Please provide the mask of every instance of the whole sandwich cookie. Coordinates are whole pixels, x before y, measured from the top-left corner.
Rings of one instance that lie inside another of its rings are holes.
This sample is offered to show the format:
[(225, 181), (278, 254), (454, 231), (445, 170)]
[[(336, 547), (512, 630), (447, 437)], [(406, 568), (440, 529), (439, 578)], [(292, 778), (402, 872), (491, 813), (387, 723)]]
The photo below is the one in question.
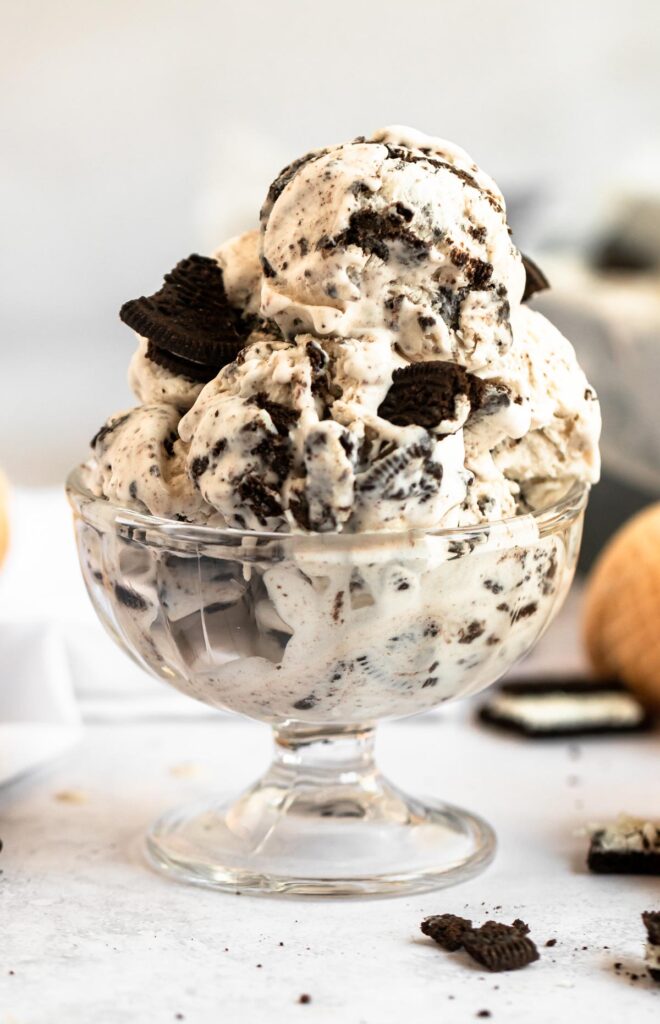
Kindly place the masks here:
[(121, 320), (148, 340), (147, 357), (159, 365), (192, 380), (206, 382), (213, 379), (222, 367), (233, 361), (243, 347), (253, 324), (243, 320), (239, 311), (230, 305), (224, 286), (223, 272), (215, 259), (193, 254), (180, 262), (166, 275), (161, 289), (150, 297), (144, 296), (124, 303), (120, 311)]
[(660, 503), (656, 503), (634, 517), (615, 534), (599, 557), (587, 584), (584, 609), (584, 632), (586, 647), (596, 672), (601, 675), (615, 674), (650, 707), (660, 707), (660, 630), (657, 625), (660, 615)]
[(642, 914), (642, 918), (646, 929), (647, 935), (646, 953), (645, 960), (648, 972), (652, 979), (660, 983), (660, 911), (647, 911)]
[(595, 827), (592, 831), (587, 863), (590, 871), (601, 874), (635, 874), (660, 875), (660, 822), (625, 816), (621, 816), (613, 825)]
[(531, 738), (552, 738), (636, 732), (649, 728), (652, 723), (651, 717), (642, 705), (616, 681), (590, 681), (580, 677), (532, 679), (504, 683), (479, 710), (478, 717), (483, 723), (516, 732)]

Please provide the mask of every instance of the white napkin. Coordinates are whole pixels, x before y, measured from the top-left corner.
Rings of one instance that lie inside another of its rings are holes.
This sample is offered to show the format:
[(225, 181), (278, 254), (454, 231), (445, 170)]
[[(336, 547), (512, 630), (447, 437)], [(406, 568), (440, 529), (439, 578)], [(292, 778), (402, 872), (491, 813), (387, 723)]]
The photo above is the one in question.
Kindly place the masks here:
[(77, 742), (81, 734), (80, 712), (73, 694), (67, 656), (62, 639), (55, 630), (44, 624), (24, 625), (0, 626), (0, 785), (7, 783), (61, 754)]

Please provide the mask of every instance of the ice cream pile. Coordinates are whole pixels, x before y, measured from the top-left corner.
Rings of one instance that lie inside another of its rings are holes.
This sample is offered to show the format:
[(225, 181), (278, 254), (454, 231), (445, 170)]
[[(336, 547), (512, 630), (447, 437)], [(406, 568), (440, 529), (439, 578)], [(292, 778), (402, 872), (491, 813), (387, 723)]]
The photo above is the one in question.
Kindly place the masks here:
[(391, 127), (345, 144), (310, 153), (285, 168), (271, 186), (262, 209), (260, 229), (225, 243), (212, 257), (190, 256), (167, 275), (160, 292), (125, 303), (121, 318), (141, 335), (128, 377), (140, 405), (110, 418), (96, 435), (85, 478), (94, 494), (162, 516), (256, 530), (353, 532), (464, 525), (496, 520), (545, 504), (576, 480), (594, 482), (598, 476), (599, 405), (566, 338), (524, 301), (547, 282), (535, 266), (523, 258), (511, 240), (503, 197), (494, 182), (456, 145), (405, 128)]

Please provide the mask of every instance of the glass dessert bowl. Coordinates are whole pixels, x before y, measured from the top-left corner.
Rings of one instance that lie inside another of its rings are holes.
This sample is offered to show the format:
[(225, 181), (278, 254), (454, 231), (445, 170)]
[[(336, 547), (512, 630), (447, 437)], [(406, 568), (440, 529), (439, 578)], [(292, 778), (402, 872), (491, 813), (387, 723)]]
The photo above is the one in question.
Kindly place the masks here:
[(495, 841), (491, 828), (477, 816), (442, 802), (407, 796), (380, 775), (373, 758), (373, 730), (380, 720), (424, 712), (446, 701), (473, 694), (493, 682), (535, 643), (562, 603), (574, 574), (589, 487), (577, 484), (562, 499), (542, 511), (476, 527), (369, 534), (285, 534), (219, 529), (152, 517), (95, 497), (85, 489), (79, 469), (67, 480), (82, 571), (94, 607), (109, 633), (144, 667), (189, 696), (273, 726), (276, 753), (269, 771), (247, 792), (230, 803), (214, 800), (168, 813), (149, 830), (145, 845), (150, 863), (179, 880), (227, 890), (345, 895), (412, 892), (452, 884), (480, 872), (494, 855)]

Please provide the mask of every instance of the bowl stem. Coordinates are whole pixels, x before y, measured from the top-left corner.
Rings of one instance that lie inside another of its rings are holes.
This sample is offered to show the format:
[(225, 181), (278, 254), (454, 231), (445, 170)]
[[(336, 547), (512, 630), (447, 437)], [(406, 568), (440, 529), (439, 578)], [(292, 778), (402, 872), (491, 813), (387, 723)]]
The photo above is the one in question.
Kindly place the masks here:
[(469, 813), (437, 801), (428, 801), (406, 796), (380, 774), (374, 759), (374, 729), (370, 726), (311, 727), (291, 724), (275, 730), (274, 758), (266, 774), (234, 803), (209, 803), (172, 812), (157, 822), (147, 837), (148, 858), (155, 867), (182, 880), (230, 891), (285, 892), (312, 895), (358, 895), (397, 894), (441, 887), (466, 879), (483, 869), (494, 853), (494, 834), (484, 822)]

